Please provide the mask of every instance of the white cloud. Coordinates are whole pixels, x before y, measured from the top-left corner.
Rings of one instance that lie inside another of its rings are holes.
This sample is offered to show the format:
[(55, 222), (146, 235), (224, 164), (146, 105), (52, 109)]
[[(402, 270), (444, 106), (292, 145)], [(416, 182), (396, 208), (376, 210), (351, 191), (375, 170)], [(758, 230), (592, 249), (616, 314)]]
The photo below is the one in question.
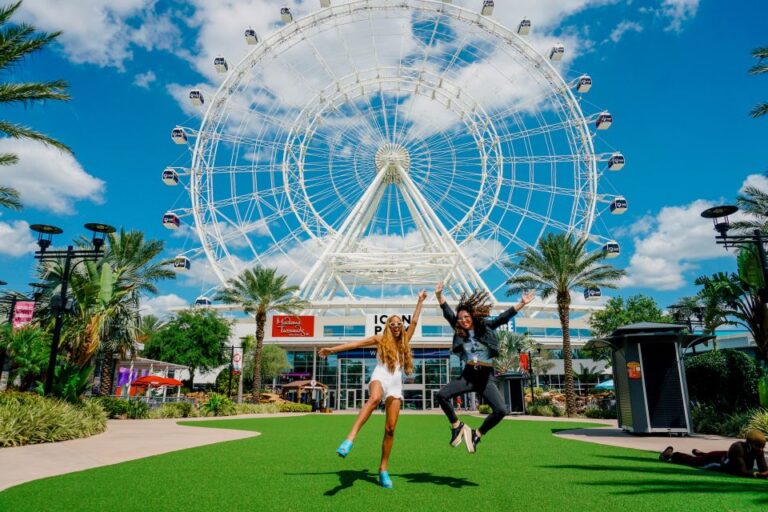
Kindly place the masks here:
[(670, 23), (666, 28), (667, 31), (681, 32), (683, 23), (696, 15), (699, 3), (699, 0), (663, 0), (661, 7), (662, 14), (670, 19)]
[(62, 214), (74, 214), (74, 202), (85, 199), (101, 204), (105, 190), (105, 182), (88, 174), (72, 155), (34, 141), (3, 138), (0, 141), (0, 152), (10, 152), (18, 155), (19, 160), (17, 164), (0, 169), (3, 184), (17, 189), (20, 193), (22, 202), (27, 206)]
[(191, 305), (188, 301), (175, 294), (168, 294), (149, 298), (142, 297), (140, 309), (141, 315), (153, 315), (159, 318), (166, 318), (173, 314), (172, 308), (183, 308)]
[(157, 77), (153, 71), (149, 70), (149, 71), (135, 75), (133, 83), (138, 86), (143, 88), (148, 89), (152, 82), (156, 81)]
[[(663, 290), (676, 290), (686, 285), (685, 273), (696, 268), (699, 261), (715, 258), (732, 257), (732, 253), (725, 252), (722, 247), (715, 244), (712, 223), (700, 217), (702, 211), (714, 205), (710, 201), (698, 200), (688, 205), (664, 207), (653, 219), (644, 218), (640, 220), (644, 225), (637, 232), (642, 234), (634, 239), (635, 251), (630, 260), (627, 277), (622, 280), (621, 285)], [(652, 221), (652, 229), (648, 231), (647, 224)]]
[(747, 177), (739, 190), (740, 195), (744, 193), (747, 187), (751, 187), (756, 188), (763, 191), (768, 191), (768, 177), (762, 174), (752, 174)]
[(614, 43), (619, 42), (626, 32), (635, 32), (639, 33), (643, 31), (643, 27), (639, 23), (633, 22), (627, 20), (623, 20), (611, 33), (609, 37)]
[(0, 254), (16, 257), (30, 254), (38, 248), (29, 228), (30, 225), (25, 221), (13, 221), (9, 223), (0, 222)]

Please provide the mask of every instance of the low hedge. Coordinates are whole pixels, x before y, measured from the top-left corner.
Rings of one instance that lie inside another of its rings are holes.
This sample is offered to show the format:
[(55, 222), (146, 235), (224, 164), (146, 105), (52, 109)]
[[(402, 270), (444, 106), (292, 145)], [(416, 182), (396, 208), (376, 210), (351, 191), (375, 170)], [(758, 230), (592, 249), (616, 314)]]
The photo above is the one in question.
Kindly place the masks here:
[(29, 393), (5, 392), (0, 394), (0, 446), (5, 447), (61, 441), (86, 437), (103, 432), (106, 428), (107, 416), (101, 406), (93, 401), (71, 404), (61, 400), (42, 397), (36, 394)]
[(286, 402), (278, 404), (278, 412), (284, 413), (289, 412), (295, 412), (299, 413), (310, 412), (312, 411), (312, 406), (308, 404), (304, 404), (289, 402)]
[(174, 402), (172, 403), (167, 403), (150, 411), (149, 414), (149, 418), (156, 419), (179, 418), (197, 417), (199, 415), (197, 410), (194, 407), (192, 403), (186, 402)]
[(601, 419), (617, 419), (617, 413), (615, 408), (602, 408), (594, 406), (587, 406), (583, 414), (588, 418)]

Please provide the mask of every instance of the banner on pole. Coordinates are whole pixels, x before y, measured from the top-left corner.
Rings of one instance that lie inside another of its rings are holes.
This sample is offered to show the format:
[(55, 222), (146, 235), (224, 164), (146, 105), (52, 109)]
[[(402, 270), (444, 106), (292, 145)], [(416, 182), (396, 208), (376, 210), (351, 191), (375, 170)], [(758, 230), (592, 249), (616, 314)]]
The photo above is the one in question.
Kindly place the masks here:
[(242, 372), (243, 360), (243, 348), (234, 348), (232, 356), (232, 367), (233, 373), (238, 373)]
[(13, 315), (13, 328), (17, 329), (26, 325), (30, 324), (33, 318), (35, 305), (35, 301), (19, 301), (15, 303)]

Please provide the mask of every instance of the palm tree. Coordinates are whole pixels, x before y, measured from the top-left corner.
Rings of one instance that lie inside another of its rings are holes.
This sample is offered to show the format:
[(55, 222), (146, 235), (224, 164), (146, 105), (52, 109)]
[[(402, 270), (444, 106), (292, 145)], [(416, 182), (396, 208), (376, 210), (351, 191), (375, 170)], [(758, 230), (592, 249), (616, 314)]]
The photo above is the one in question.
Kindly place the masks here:
[[(768, 47), (761, 47), (753, 50), (752, 55), (759, 61), (748, 71), (753, 75), (768, 73), (768, 64), (764, 63), (764, 59), (768, 59)], [(755, 106), (750, 113), (753, 118), (756, 118), (768, 114), (768, 103), (762, 103)]]
[(295, 295), (298, 290), (298, 286), (286, 286), (287, 276), (277, 274), (277, 270), (256, 266), (252, 269), (246, 269), (238, 276), (227, 281), (227, 286), (216, 295), (215, 299), (228, 304), (239, 304), (247, 314), (254, 315), (256, 323), (256, 341), (253, 352), (254, 360), (253, 400), (259, 403), (261, 382), (261, 356), (267, 315), (273, 312), (287, 314), (293, 314), (305, 307), (309, 304)]
[[(30, 55), (44, 48), (59, 36), (60, 32), (46, 33), (37, 31), (35, 27), (22, 23), (11, 23), (10, 19), (23, 2), (19, 1), (6, 7), (0, 7), (0, 71), (13, 76), (12, 67)], [(26, 106), (38, 102), (48, 100), (69, 100), (70, 96), (66, 92), (68, 85), (65, 81), (57, 80), (46, 82), (22, 82), (0, 83), (0, 104), (13, 104), (20, 103)], [(57, 140), (23, 125), (0, 120), (0, 132), (12, 138), (38, 141), (71, 153), (71, 149)], [(16, 209), (21, 208), (17, 190), (7, 187), (0, 187), (0, 206)], [(12, 153), (0, 153), (0, 166), (16, 164), (18, 157)]]
[(625, 275), (625, 271), (600, 262), (605, 258), (605, 253), (599, 250), (591, 253), (586, 252), (586, 239), (578, 239), (569, 233), (550, 233), (540, 239), (538, 248), (528, 248), (521, 253), (519, 263), (515, 266), (519, 273), (506, 281), (510, 286), (508, 294), (516, 293), (526, 289), (538, 289), (543, 300), (555, 295), (563, 336), (563, 347), (564, 369), (566, 384), (566, 412), (569, 417), (575, 414), (575, 400), (571, 345), (569, 329), (569, 310), (571, 302), (571, 290), (597, 287), (602, 288), (616, 288), (615, 282)]

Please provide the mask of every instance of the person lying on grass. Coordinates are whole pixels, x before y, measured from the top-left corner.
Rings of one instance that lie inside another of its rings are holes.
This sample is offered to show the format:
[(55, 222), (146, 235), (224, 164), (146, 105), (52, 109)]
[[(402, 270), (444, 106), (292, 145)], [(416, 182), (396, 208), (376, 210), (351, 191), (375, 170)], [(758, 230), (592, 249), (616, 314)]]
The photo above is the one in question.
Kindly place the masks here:
[(379, 468), (379, 481), (383, 488), (392, 488), (393, 484), (388, 472), (388, 463), (393, 444), (395, 430), (403, 398), (402, 387), (402, 372), (409, 374), (413, 372), (413, 359), (409, 342), (414, 333), (427, 292), (423, 290), (419, 293), (416, 307), (407, 330), (403, 330), (403, 322), (400, 316), (394, 315), (388, 317), (383, 335), (374, 335), (359, 341), (321, 349), (318, 354), (322, 357), (341, 351), (374, 346), (377, 348), (377, 365), (371, 375), (369, 386), (370, 397), (360, 411), (350, 432), (337, 450), (338, 455), (344, 458), (349, 454), (357, 434), (383, 399), (385, 403), (386, 418), (381, 460)]
[[(675, 452), (672, 446), (667, 447), (660, 455), (659, 459), (665, 462), (669, 462), (707, 469), (712, 469), (732, 474), (738, 476), (768, 479), (768, 467), (765, 460), (764, 449), (766, 442), (765, 434), (758, 430), (754, 429), (747, 432), (745, 440), (734, 442), (727, 451), (721, 451), (703, 452), (694, 448), (691, 455), (680, 452)], [(755, 464), (758, 468), (755, 472)]]

